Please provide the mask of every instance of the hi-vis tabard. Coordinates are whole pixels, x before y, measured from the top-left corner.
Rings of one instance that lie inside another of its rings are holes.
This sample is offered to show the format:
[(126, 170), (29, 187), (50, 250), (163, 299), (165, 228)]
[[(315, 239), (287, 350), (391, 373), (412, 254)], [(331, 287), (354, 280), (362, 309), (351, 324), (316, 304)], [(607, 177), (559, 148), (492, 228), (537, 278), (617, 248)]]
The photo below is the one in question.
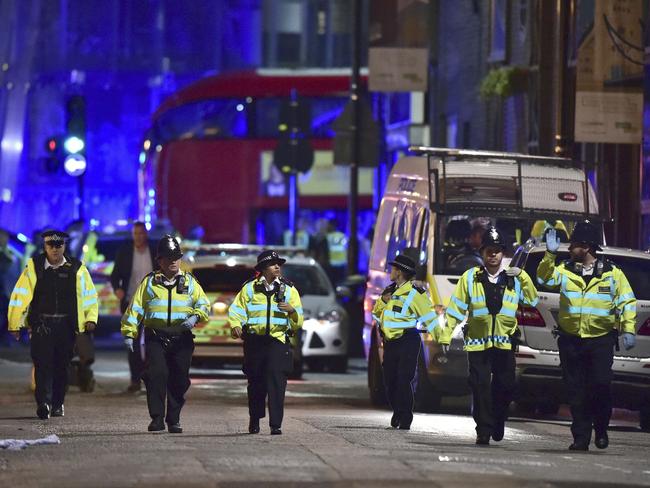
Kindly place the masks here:
[[(282, 342), (286, 342), (286, 336), (300, 329), (303, 323), (303, 311), (300, 297), (296, 288), (287, 280), (280, 278), (280, 284), (276, 282), (274, 290), (267, 292), (261, 274), (259, 277), (246, 283), (236, 296), (229, 309), (229, 316), (228, 321), (231, 328), (246, 327), (247, 334), (264, 335), (270, 336)], [(277, 304), (283, 301), (295, 308), (295, 313), (290, 315), (280, 309)]]
[(387, 304), (381, 298), (378, 298), (373, 309), (373, 316), (380, 325), (385, 340), (392, 340), (401, 337), (406, 329), (415, 328), (420, 324), (432, 332), (438, 324), (438, 315), (433, 309), (431, 301), (423, 288), (413, 285), (412, 281), (407, 281), (393, 291), (390, 299)]
[(178, 326), (192, 315), (199, 316), (199, 322), (207, 322), (209, 312), (209, 301), (199, 283), (190, 273), (182, 272), (176, 279), (176, 284), (172, 286), (165, 285), (165, 275), (158, 271), (148, 274), (139, 285), (128, 308), (122, 318), (121, 331), (123, 336), (134, 338), (138, 335), (138, 325), (142, 322), (145, 328), (163, 329)]
[(466, 271), (461, 277), (451, 298), (446, 311), (446, 324), (444, 328), (440, 327), (434, 336), (438, 342), (449, 345), (454, 328), (466, 318), (464, 347), (465, 351), (481, 351), (491, 348), (495, 348), (508, 350), (512, 349), (511, 336), (516, 332), (517, 326), (516, 312), (520, 302), (529, 306), (536, 306), (538, 302), (537, 292), (529, 275), (523, 269), (519, 276), (509, 279), (510, 283), (505, 287), (501, 307), (497, 315), (491, 315), (488, 309), (481, 275), (488, 272), (483, 267), (475, 267)]
[(326, 235), (329, 252), (329, 264), (336, 267), (345, 266), (347, 263), (347, 238), (345, 234), (339, 231), (333, 231), (335, 232), (330, 232)]
[[(44, 269), (46, 257), (42, 254), (34, 258), (29, 259), (12, 292), (8, 309), (8, 330), (16, 331), (23, 327), (30, 327), (35, 324), (26, 323), (30, 305), (34, 297), (38, 277)], [(77, 260), (73, 259), (68, 261), (59, 268), (63, 271), (68, 269), (75, 273), (76, 305), (76, 311), (77, 329), (79, 333), (85, 332), (85, 322), (97, 323), (98, 317), (98, 296), (90, 275), (85, 265)]]
[(634, 334), (636, 330), (636, 299), (627, 279), (622, 271), (611, 262), (599, 259), (594, 265), (593, 276), (587, 285), (578, 266), (569, 260), (555, 266), (556, 255), (547, 251), (537, 270), (538, 282), (552, 289), (560, 289), (559, 327), (565, 333), (584, 338), (589, 338), (602, 336), (612, 331), (618, 321), (620, 331)]

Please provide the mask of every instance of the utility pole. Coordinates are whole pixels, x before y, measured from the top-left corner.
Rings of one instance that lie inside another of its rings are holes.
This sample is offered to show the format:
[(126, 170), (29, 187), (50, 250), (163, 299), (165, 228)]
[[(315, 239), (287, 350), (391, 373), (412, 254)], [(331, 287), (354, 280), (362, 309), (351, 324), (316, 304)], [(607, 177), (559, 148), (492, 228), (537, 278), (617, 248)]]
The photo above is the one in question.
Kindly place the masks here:
[(348, 208), (349, 235), (348, 248), (348, 275), (358, 274), (358, 245), (357, 228), (358, 200), (358, 171), (361, 153), (361, 130), (360, 77), (362, 20), (361, 9), (361, 0), (353, 0), (353, 15), (352, 69), (350, 99), (353, 107), (352, 132), (352, 156), (349, 167), (350, 175), (350, 186)]

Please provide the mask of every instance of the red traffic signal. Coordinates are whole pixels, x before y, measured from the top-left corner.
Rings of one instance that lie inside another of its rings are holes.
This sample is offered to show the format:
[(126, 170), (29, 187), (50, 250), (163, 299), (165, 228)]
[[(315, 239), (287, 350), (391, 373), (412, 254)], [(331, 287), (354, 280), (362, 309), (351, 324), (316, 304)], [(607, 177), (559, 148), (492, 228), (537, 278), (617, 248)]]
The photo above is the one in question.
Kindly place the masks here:
[(56, 138), (52, 137), (46, 140), (46, 144), (45, 146), (47, 151), (51, 153), (53, 153), (57, 151), (58, 147), (58, 142)]

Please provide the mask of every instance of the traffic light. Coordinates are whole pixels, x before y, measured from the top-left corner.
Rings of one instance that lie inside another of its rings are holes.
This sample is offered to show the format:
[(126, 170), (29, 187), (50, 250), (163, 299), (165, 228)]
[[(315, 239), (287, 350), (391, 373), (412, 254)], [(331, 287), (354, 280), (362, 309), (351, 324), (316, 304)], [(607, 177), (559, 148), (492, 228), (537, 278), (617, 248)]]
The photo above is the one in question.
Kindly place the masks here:
[(274, 152), (273, 164), (282, 172), (286, 174), (299, 172), (306, 173), (312, 168), (314, 157), (314, 151), (309, 142), (308, 137), (311, 131), (311, 108), (306, 100), (297, 98), (294, 93), (291, 98), (282, 103), (280, 108), (278, 129), (280, 134), (279, 140)]
[(86, 143), (86, 106), (85, 97), (78, 95), (74, 95), (69, 97), (66, 103), (66, 132), (63, 141), (63, 147), (65, 154), (63, 166), (66, 172), (72, 176), (80, 176), (85, 172), (86, 166), (86, 159), (85, 155)]
[(46, 172), (50, 173), (54, 173), (58, 172), (61, 166), (61, 156), (60, 139), (57, 137), (50, 137), (46, 139), (45, 145), (45, 149), (47, 154), (44, 159), (44, 163)]

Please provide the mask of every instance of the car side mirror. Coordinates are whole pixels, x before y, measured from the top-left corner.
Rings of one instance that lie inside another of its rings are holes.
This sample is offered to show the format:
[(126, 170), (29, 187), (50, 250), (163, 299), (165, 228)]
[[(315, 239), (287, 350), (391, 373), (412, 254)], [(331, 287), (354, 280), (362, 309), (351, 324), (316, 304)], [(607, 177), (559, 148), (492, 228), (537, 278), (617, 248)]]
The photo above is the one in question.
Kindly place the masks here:
[(352, 291), (349, 286), (342, 285), (338, 285), (340, 286), (337, 286), (335, 291), (337, 296), (343, 298), (351, 298), (352, 296)]

